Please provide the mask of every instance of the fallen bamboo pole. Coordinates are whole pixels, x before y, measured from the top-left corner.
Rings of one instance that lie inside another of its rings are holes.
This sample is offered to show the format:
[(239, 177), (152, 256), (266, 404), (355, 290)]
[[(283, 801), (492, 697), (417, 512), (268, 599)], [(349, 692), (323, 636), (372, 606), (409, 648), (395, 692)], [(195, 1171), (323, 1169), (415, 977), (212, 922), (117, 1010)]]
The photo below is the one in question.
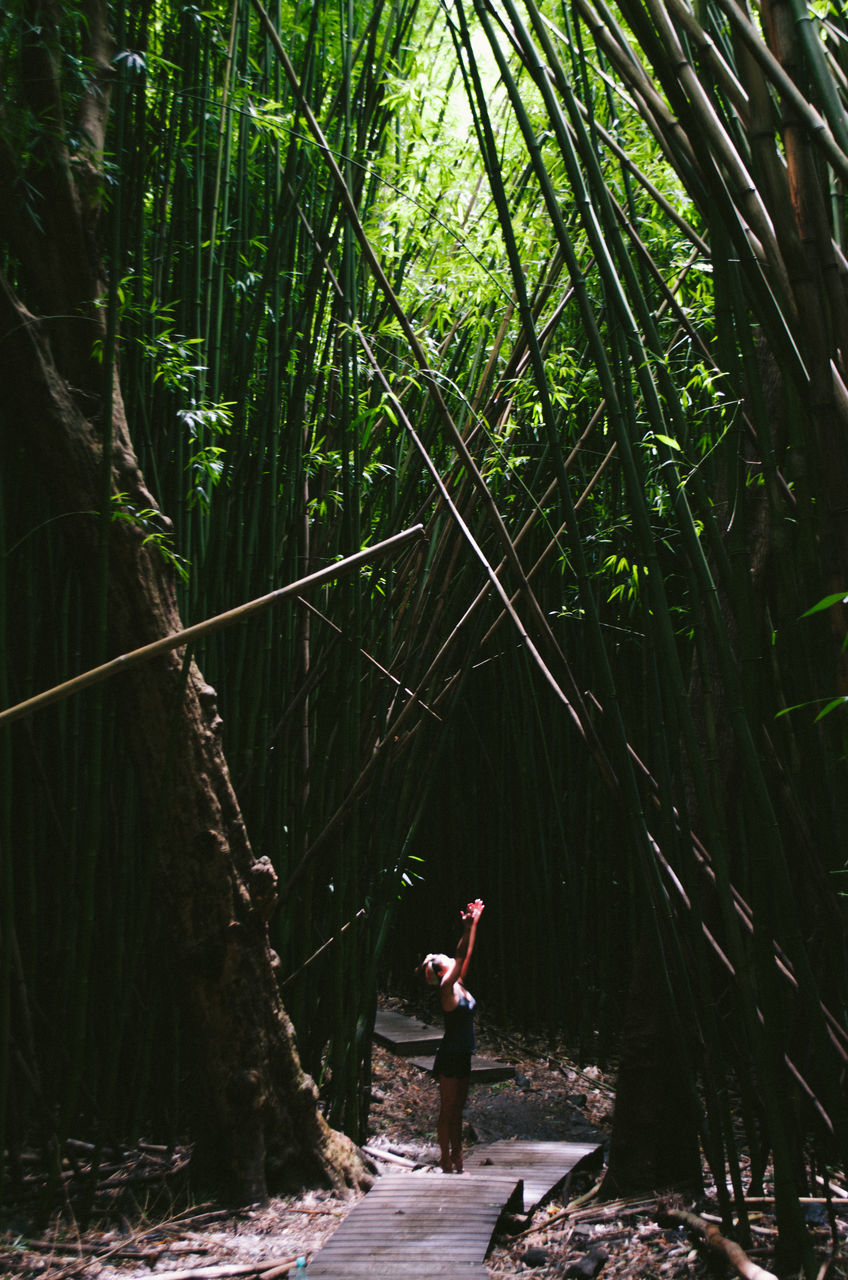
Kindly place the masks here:
[(87, 687), (103, 681), (120, 672), (228, 626), (283, 599), (298, 595), (312, 587), (323, 584), (396, 550), (411, 540), (423, 538), (423, 526), (419, 524), (285, 586), (216, 616), (138, 648), (15, 705), (0, 711), (0, 725), (12, 722), (46, 706), (69, 697)]

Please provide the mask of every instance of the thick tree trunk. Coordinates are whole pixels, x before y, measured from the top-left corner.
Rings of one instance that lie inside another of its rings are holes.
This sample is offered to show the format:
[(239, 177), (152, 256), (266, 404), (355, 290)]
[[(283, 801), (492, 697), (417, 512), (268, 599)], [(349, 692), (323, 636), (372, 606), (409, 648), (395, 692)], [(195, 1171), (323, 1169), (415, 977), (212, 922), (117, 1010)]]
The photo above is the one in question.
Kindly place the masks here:
[[(264, 1198), (269, 1180), (356, 1185), (367, 1176), (359, 1153), (350, 1141), (329, 1129), (318, 1110), (316, 1087), (301, 1069), (292, 1030), (280, 998), (266, 924), (275, 900), (275, 876), (267, 859), (254, 859), (222, 750), (213, 695), (195, 665), (177, 651), (126, 674), (126, 727), (141, 786), (150, 803), (162, 806), (157, 857), (158, 901), (172, 944), (172, 982), (189, 1018), (195, 1071), (195, 1128), (198, 1162), (243, 1203)], [(24, 439), (59, 511), (78, 514), (64, 522), (75, 540), (81, 579), (96, 600), (99, 540), (108, 529), (108, 646), (115, 655), (181, 629), (171, 570), (131, 517), (105, 524), (94, 514), (102, 507), (104, 455), (109, 465), (108, 495), (128, 514), (157, 505), (145, 486), (130, 442), (117, 375), (105, 395), (103, 368), (93, 359), (94, 343), (105, 339), (101, 299), (103, 279), (96, 238), (98, 210), (85, 194), (97, 184), (96, 160), (104, 141), (112, 49), (102, 2), (89, 0), (87, 16), (91, 66), (97, 70), (90, 101), (82, 106), (91, 151), (72, 164), (64, 141), (58, 79), (50, 39), (58, 29), (52, 4), (30, 4), (32, 44), (23, 57), (22, 102), (37, 103), (50, 153), (32, 160), (25, 183), (13, 184), (16, 159), (0, 139), (0, 236), (10, 248), (18, 287), (0, 274), (0, 379), (4, 388), (3, 419)], [(41, 203), (35, 218), (14, 204), (14, 191), (25, 189), (28, 199)], [(20, 298), (52, 320), (41, 320)]]

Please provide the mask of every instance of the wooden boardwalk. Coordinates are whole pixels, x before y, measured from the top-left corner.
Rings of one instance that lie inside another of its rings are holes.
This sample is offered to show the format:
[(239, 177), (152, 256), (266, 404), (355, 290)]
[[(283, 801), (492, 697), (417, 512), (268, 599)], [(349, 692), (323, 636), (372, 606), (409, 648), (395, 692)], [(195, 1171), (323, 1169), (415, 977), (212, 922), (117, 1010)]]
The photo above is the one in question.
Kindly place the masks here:
[(340, 1280), (367, 1275), (382, 1280), (416, 1275), (486, 1277), (483, 1262), (502, 1208), (513, 1199), (517, 1179), (507, 1174), (486, 1171), (465, 1178), (433, 1172), (392, 1172), (382, 1175), (368, 1194), (357, 1204), (323, 1248), (308, 1264), (309, 1280)]
[(466, 1176), (445, 1175), (435, 1171), (395, 1171), (382, 1175), (368, 1194), (356, 1206), (308, 1266), (309, 1280), (353, 1280), (367, 1276), (377, 1280), (403, 1280), (407, 1277), (453, 1277), (457, 1280), (480, 1280), (488, 1275), (484, 1263), (501, 1211), (528, 1212), (566, 1181), (576, 1167), (600, 1159), (602, 1147), (585, 1144), (505, 1141), (473, 1147), (466, 1152)]
[[(529, 1212), (568, 1181), (575, 1168), (601, 1162), (602, 1146), (579, 1143), (506, 1140), (471, 1147), (465, 1151), (465, 1176), (446, 1175), (436, 1168), (415, 1171), (393, 1170), (379, 1177), (370, 1191), (354, 1207), (324, 1247), (310, 1261), (307, 1274), (311, 1280), (440, 1280), (485, 1280), (488, 1274), (484, 1263), (501, 1211)], [(442, 1038), (442, 1029), (398, 1014), (381, 1012), (377, 1014), (374, 1036), (377, 1041), (424, 1069), (432, 1067), (432, 1058), (415, 1058), (416, 1054), (433, 1053)], [(472, 1059), (472, 1079), (507, 1079), (515, 1074), (511, 1065), (478, 1058)]]

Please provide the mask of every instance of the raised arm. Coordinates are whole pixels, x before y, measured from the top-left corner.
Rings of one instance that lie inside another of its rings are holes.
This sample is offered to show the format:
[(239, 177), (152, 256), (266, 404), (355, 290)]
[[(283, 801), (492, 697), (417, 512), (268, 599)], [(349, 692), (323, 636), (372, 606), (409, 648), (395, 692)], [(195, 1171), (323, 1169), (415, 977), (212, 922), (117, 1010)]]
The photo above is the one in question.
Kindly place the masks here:
[(483, 901), (478, 899), (469, 904), (461, 914), (461, 918), (463, 922), (463, 932), (456, 949), (456, 960), (459, 966), (454, 980), (463, 981), (473, 952), (478, 921), (484, 909)]

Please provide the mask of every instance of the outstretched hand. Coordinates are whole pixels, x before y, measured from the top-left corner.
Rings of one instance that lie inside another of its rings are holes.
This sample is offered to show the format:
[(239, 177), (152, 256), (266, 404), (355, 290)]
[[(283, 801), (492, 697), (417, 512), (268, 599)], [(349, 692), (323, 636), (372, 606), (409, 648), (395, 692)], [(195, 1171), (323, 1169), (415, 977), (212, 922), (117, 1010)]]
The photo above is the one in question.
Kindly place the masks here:
[(479, 898), (468, 904), (465, 909), (461, 911), (461, 918), (464, 924), (476, 923), (479, 919), (484, 909), (484, 902)]

